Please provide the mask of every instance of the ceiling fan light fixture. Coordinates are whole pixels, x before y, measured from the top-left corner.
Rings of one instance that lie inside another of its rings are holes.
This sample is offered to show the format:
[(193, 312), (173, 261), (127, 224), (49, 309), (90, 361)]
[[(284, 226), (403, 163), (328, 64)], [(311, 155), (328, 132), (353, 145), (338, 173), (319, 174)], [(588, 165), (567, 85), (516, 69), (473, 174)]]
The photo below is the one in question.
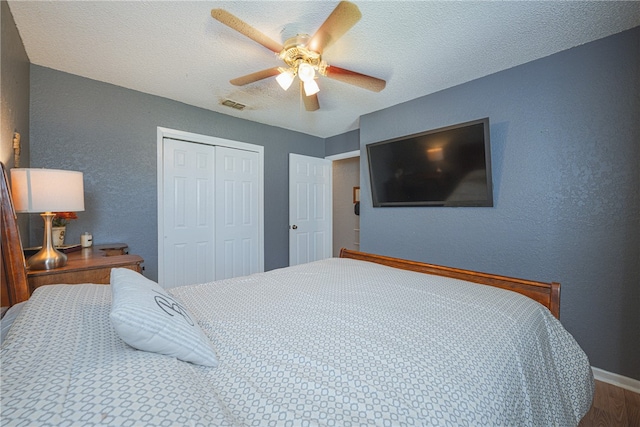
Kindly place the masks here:
[(301, 80), (306, 84), (308, 82), (313, 80), (315, 76), (315, 71), (313, 66), (307, 63), (303, 62), (298, 67), (298, 75)]
[(294, 80), (295, 76), (294, 72), (290, 69), (284, 69), (286, 70), (282, 70), (280, 74), (276, 77), (276, 80), (282, 89), (286, 91), (291, 85)]
[(329, 69), (329, 65), (322, 58), (323, 52), (357, 23), (362, 16), (357, 6), (348, 0), (341, 0), (312, 37), (307, 34), (299, 34), (286, 40), (282, 45), (274, 41), (258, 30), (225, 10), (219, 9), (212, 9), (211, 16), (221, 23), (254, 41), (273, 52), (284, 62), (285, 67), (273, 67), (230, 80), (230, 83), (236, 86), (244, 86), (268, 78), (275, 77), (281, 87), (285, 90), (289, 88), (295, 79), (296, 75), (300, 77), (299, 86), (305, 109), (309, 111), (315, 111), (320, 108), (317, 96), (319, 89), (316, 79), (316, 74), (376, 92), (382, 91), (386, 84), (384, 80), (335, 66)]
[(315, 94), (319, 92), (320, 91), (319, 87), (314, 79), (310, 79), (312, 80), (304, 81), (304, 89), (306, 96), (310, 96)]

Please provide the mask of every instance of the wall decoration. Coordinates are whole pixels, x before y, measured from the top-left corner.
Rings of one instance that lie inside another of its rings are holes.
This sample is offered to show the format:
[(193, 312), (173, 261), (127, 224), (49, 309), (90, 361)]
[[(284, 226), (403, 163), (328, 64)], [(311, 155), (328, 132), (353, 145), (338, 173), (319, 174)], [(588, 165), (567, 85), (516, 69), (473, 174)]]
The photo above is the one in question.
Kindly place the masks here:
[(13, 139), (14, 161), (14, 168), (19, 168), (20, 166), (20, 162), (21, 144), (20, 139), (21, 141), (21, 136), (18, 132), (14, 132)]

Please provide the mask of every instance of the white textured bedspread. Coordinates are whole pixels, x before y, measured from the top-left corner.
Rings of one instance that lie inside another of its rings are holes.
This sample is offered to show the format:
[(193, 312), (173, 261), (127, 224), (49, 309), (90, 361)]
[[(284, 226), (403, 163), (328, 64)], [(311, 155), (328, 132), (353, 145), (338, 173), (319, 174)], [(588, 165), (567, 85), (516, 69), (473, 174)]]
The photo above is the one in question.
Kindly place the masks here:
[(109, 322), (111, 287), (103, 285), (57, 285), (38, 288), (17, 318), (2, 348), (1, 425), (61, 425), (238, 426), (369, 425), (392, 426), (416, 425), (453, 426), (575, 426), (591, 405), (594, 383), (587, 358), (571, 336), (543, 306), (516, 293), (465, 282), (400, 270), (351, 259), (331, 259), (231, 280), (171, 289), (172, 294), (184, 302), (213, 344), (220, 364), (216, 369), (198, 366), (169, 357), (135, 350), (119, 339)]

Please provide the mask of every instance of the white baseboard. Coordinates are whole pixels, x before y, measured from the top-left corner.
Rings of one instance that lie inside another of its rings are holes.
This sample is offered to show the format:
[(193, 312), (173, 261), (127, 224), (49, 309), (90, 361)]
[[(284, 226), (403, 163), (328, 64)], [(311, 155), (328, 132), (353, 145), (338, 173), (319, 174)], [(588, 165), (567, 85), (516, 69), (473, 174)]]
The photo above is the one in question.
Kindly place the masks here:
[(640, 381), (638, 380), (613, 373), (594, 367), (592, 367), (592, 371), (595, 379), (599, 381), (605, 382), (628, 390), (640, 394)]

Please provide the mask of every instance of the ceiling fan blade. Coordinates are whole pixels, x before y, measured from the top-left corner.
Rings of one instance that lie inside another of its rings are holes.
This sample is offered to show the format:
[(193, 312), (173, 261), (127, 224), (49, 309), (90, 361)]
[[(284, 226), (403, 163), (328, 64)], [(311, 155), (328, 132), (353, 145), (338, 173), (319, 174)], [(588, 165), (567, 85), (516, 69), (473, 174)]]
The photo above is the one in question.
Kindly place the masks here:
[(306, 111), (315, 111), (320, 108), (318, 98), (316, 93), (310, 96), (306, 96), (304, 89), (303, 83), (304, 82), (300, 81), (300, 92)]
[(356, 24), (361, 17), (361, 13), (356, 5), (348, 1), (341, 1), (317, 31), (312, 37), (307, 45), (309, 49), (322, 54), (324, 49), (328, 47), (341, 37), (352, 27)]
[(385, 80), (352, 71), (338, 67), (332, 66), (328, 66), (326, 69), (326, 77), (346, 83), (358, 86), (365, 89), (376, 92), (379, 92), (385, 88), (386, 84)]
[(260, 44), (272, 51), (278, 53), (283, 49), (283, 46), (268, 37), (264, 34), (253, 27), (232, 14), (222, 9), (212, 9), (211, 14), (213, 18)]
[(266, 69), (259, 71), (243, 76), (230, 80), (230, 83), (236, 86), (242, 86), (267, 78), (281, 74), (277, 66), (272, 68)]

